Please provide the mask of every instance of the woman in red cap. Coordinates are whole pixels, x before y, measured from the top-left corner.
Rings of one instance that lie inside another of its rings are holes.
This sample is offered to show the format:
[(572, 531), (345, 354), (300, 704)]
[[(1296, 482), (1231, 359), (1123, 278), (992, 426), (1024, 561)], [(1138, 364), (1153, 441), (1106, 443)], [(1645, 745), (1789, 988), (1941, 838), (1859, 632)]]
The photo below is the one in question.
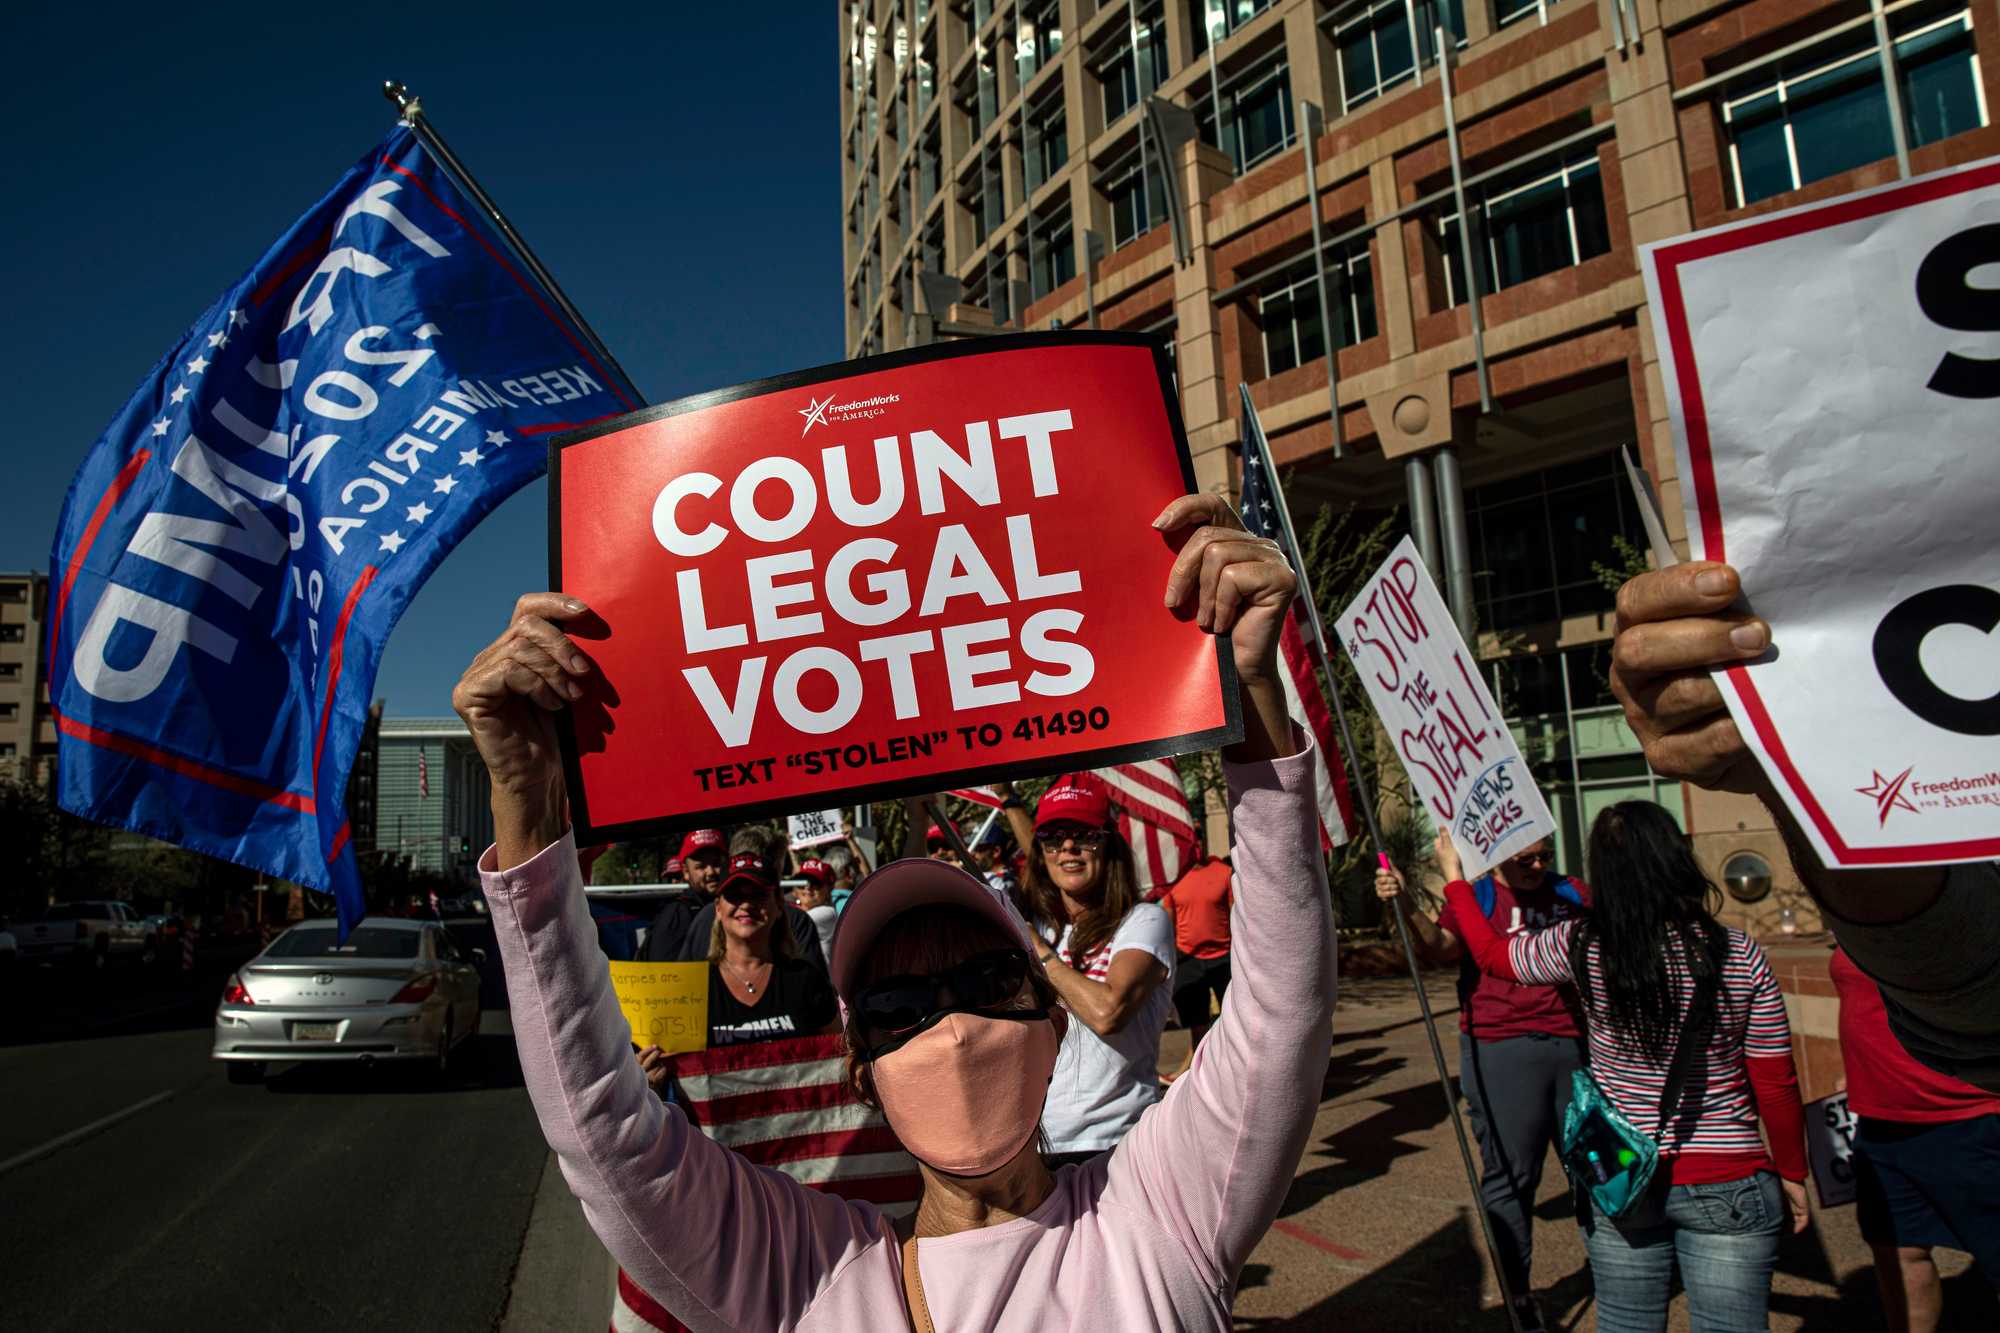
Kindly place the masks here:
[[(1172, 920), (1158, 905), (1141, 901), (1132, 851), (1115, 829), (1109, 799), (1101, 787), (1068, 784), (1051, 787), (1036, 805), (1023, 890), (1038, 936), (1036, 953), (1064, 1006), (1075, 1019), (1065, 1037), (1043, 1116), (1043, 1129), (1057, 1162), (1080, 1161), (1116, 1145), (1162, 1093), (1157, 1067), (1159, 1043), (1171, 1006), (1171, 978), (1175, 955)], [(1025, 813), (1009, 815), (1026, 825)]]
[(1276, 544), (1249, 536), (1221, 498), (1203, 493), (1174, 500), (1152, 526), (1179, 543), (1165, 597), (1207, 631), (1229, 637), (1242, 690), (1243, 741), (1223, 752), (1236, 845), (1235, 981), (1191, 1068), (1106, 1154), (1052, 1170), (1036, 1134), (1070, 1016), (1040, 965), (1035, 937), (999, 891), (963, 869), (927, 859), (902, 859), (877, 871), (854, 894), (836, 932), (831, 981), (846, 1007), (849, 1076), (918, 1162), (924, 1191), (913, 1215), (893, 1221), (874, 1206), (810, 1188), (715, 1143), (645, 1091), (596, 941), (561, 804), (562, 774), (552, 717), (589, 663), (556, 624), (587, 609), (555, 592), (521, 598), (511, 627), (471, 664), (453, 699), (490, 771), (497, 840), (480, 865), (507, 979), (525, 1082), (543, 1127), (596, 1234), (643, 1288), (692, 1329), (876, 1330), (1226, 1329), (1240, 1268), (1282, 1205), (1310, 1131), (1329, 1055), (1334, 983), (1331, 911), (1315, 806), (1315, 755), (1288, 718), (1275, 647), (1297, 583)]

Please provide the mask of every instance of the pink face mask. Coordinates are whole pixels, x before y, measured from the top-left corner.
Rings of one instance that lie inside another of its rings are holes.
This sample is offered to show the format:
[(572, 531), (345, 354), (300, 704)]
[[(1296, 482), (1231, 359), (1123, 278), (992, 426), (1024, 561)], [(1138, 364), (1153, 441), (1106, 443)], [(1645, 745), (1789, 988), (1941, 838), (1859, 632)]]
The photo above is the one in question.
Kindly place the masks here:
[(872, 1063), (873, 1083), (885, 1115), (905, 1147), (920, 1160), (938, 1170), (957, 1175), (984, 1175), (1007, 1163), (1028, 1142), (1038, 1125), (1059, 1045), (1054, 1024), (1045, 1017), (1023, 1022), (958, 1011)]

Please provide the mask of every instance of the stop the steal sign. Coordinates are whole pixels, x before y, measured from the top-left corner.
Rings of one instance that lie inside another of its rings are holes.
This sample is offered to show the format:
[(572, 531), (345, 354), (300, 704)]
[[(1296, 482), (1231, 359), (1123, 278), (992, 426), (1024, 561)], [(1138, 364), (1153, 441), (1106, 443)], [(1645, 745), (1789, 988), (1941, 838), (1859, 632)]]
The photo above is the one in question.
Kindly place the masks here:
[(1067, 771), (1223, 744), (1240, 734), (1234, 680), (1223, 644), (1161, 604), (1176, 545), (1149, 525), (1166, 504), (1194, 486), (1163, 350), (1142, 336), (1048, 333), (928, 347), (728, 389), (647, 410), (555, 441), (550, 453), (553, 586), (584, 599), (605, 623), (580, 635), (598, 668), (562, 722), (573, 812), (583, 841), (617, 840), (656, 828), (827, 807), (1013, 775)]
[(1717, 676), (1736, 721), (1785, 801), (1830, 866), (1932, 864), (2000, 857), (2000, 161), (1990, 161), (1648, 247), (1644, 256), (1695, 557), (1737, 565), (1748, 606), (1772, 624), (1774, 652)]

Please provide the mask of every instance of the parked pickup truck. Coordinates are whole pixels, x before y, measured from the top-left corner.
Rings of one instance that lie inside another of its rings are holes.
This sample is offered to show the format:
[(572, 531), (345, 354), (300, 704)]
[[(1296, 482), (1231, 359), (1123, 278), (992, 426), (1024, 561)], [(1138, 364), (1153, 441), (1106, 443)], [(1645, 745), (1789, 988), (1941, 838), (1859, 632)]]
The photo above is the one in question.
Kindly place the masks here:
[(142, 917), (127, 903), (105, 900), (58, 903), (47, 908), (38, 921), (18, 924), (14, 929), (20, 962), (84, 961), (100, 967), (120, 959), (141, 960), (148, 950), (148, 932)]

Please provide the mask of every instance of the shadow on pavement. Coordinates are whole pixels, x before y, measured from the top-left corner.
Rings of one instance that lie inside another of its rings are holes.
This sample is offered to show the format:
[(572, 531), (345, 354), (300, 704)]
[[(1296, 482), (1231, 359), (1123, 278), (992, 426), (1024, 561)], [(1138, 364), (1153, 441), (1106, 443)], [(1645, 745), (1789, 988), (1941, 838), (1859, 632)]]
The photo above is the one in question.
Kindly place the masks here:
[(1376, 1096), (1383, 1109), (1320, 1140), (1320, 1150), (1338, 1160), (1300, 1174), (1294, 1181), (1280, 1215), (1304, 1211), (1330, 1195), (1385, 1175), (1395, 1159), (1429, 1150), (1423, 1145), (1405, 1138), (1440, 1124), (1446, 1114), (1435, 1084), (1428, 1082)]

